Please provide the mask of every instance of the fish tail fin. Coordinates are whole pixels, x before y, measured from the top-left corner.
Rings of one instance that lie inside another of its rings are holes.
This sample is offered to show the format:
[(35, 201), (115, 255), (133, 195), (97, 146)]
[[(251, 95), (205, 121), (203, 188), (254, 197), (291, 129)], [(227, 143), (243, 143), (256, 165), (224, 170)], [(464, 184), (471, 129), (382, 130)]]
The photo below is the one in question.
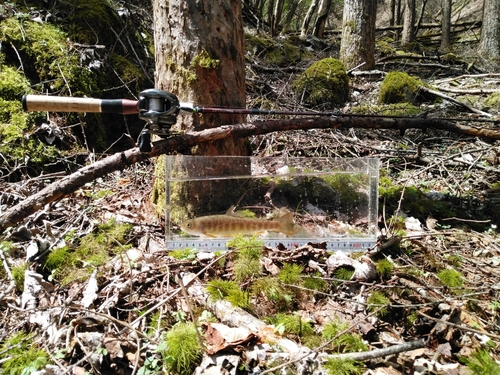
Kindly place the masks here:
[(289, 212), (278, 218), (278, 222), (280, 223), (280, 232), (285, 234), (290, 235), (294, 233), (293, 222), (293, 212)]

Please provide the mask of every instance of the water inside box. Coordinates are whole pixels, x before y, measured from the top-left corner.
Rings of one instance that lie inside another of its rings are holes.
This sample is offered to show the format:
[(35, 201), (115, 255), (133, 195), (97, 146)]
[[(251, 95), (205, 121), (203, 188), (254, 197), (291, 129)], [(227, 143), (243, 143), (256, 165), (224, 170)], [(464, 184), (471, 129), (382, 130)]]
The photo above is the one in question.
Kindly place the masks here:
[(297, 246), (310, 242), (327, 242), (329, 249), (358, 249), (374, 245), (377, 231), (379, 161), (373, 158), (340, 159), (330, 158), (277, 157), (189, 156), (166, 156), (166, 243), (168, 249), (189, 248), (220, 250), (226, 248), (227, 241), (237, 235), (258, 235), (269, 247), (281, 243), (287, 246)]

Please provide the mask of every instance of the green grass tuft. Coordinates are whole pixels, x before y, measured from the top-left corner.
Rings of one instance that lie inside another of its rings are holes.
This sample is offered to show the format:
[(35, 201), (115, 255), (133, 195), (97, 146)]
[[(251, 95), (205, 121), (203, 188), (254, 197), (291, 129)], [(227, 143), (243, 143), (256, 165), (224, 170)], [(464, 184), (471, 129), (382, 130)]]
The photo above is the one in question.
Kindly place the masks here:
[(493, 359), (490, 355), (488, 351), (484, 349), (479, 349), (474, 352), (468, 357), (461, 357), (462, 362), (471, 370), (473, 375), (500, 375), (500, 366)]
[(464, 283), (464, 279), (463, 275), (459, 272), (455, 270), (450, 268), (451, 269), (445, 269), (438, 272), (437, 275), (442, 284), (450, 288), (458, 288), (462, 287)]
[(162, 355), (165, 367), (171, 372), (183, 375), (192, 373), (198, 361), (201, 359), (203, 350), (197, 336), (196, 328), (192, 322), (183, 323), (182, 322), (175, 325), (165, 334), (164, 341), (159, 345), (158, 349)]
[(216, 279), (209, 282), (206, 288), (210, 295), (210, 298), (215, 301), (224, 299), (230, 302), (235, 306), (243, 308), (249, 308), (250, 304), (249, 301), (249, 297), (248, 293), (242, 290), (236, 282), (219, 279)]
[(363, 373), (363, 364), (359, 362), (349, 360), (345, 360), (334, 358), (329, 358), (324, 365), (328, 375), (359, 375)]
[(301, 274), (304, 267), (300, 265), (296, 264), (285, 263), (279, 273), (278, 277), (283, 283), (287, 284), (298, 285), (302, 284), (302, 279)]
[(383, 293), (379, 291), (375, 291), (368, 297), (367, 302), (369, 306), (367, 311), (377, 311), (376, 315), (379, 317), (382, 317), (388, 314), (389, 310), (388, 307), (390, 303), (390, 299)]

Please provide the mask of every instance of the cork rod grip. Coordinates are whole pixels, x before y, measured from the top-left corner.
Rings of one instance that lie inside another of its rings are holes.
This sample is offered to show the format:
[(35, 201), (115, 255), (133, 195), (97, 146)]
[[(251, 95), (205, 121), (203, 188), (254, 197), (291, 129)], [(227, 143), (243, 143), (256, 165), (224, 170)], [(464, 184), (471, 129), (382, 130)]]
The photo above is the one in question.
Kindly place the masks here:
[(67, 97), (48, 96), (38, 95), (24, 95), (22, 99), (22, 103), (24, 111), (41, 111), (64, 112), (83, 112), (102, 113), (134, 114), (139, 112), (137, 104), (137, 101), (125, 99), (101, 99), (89, 98)]
[(40, 95), (23, 95), (22, 101), (24, 110), (29, 111), (42, 111), (65, 112), (101, 112), (101, 100), (99, 99), (86, 98), (66, 97), (46, 96)]

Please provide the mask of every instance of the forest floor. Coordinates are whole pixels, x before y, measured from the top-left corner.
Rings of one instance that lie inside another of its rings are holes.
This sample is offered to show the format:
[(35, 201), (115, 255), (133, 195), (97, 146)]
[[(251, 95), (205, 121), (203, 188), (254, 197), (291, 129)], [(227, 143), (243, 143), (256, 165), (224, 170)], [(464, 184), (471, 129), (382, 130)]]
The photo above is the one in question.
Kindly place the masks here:
[[(154, 165), (145, 162), (95, 181), (55, 203), (46, 206), (1, 236), (0, 343), (1, 373), (26, 373), (42, 368), (38, 374), (157, 374), (163, 371), (204, 374), (472, 374), (500, 374), (499, 275), (500, 241), (497, 229), (500, 213), (496, 207), (499, 197), (499, 143), (431, 129), (400, 132), (373, 129), (331, 130), (274, 133), (250, 139), (255, 155), (348, 158), (374, 157), (380, 159), (378, 245), (359, 253), (328, 252), (322, 244), (309, 244), (296, 248), (262, 246), (255, 238), (237, 240), (227, 252), (171, 251), (165, 250), (165, 222), (155, 214), (150, 202)], [(490, 91), (499, 91), (500, 76), (484, 65), (477, 67), (468, 60), (427, 57), (421, 54), (380, 56), (376, 74), (351, 76), (351, 100), (340, 112), (347, 115), (362, 106), (373, 114), (381, 113), (377, 95), (385, 72), (398, 69), (417, 75), (441, 92), (479, 110), (488, 111), (492, 117), (483, 117), (446, 99), (419, 105), (426, 116), (450, 118), (483, 127), (497, 126), (499, 111), (483, 104)], [(279, 109), (303, 108), (291, 95), (290, 76), (284, 68), (270, 67), (256, 72), (263, 62), (248, 61), (248, 81), (249, 107), (266, 97)], [(13, 183), (0, 182), (2, 212), (59, 177), (49, 175)], [(327, 48), (316, 53), (315, 58), (335, 54)]]

